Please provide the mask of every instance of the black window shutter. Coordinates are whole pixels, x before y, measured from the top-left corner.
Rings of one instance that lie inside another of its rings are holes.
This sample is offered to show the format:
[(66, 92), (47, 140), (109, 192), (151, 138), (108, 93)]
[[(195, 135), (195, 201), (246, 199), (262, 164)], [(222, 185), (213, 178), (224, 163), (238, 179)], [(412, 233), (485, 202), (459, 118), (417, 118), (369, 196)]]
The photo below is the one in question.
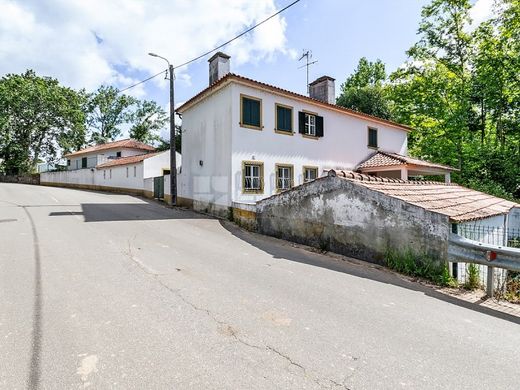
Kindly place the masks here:
[(305, 113), (303, 112), (298, 112), (299, 124), (299, 133), (304, 134), (305, 132)]
[(319, 137), (323, 137), (324, 133), (324, 121), (322, 116), (316, 116), (316, 136)]
[(82, 168), (87, 168), (87, 158), (85, 157), (83, 158), (82, 159)]

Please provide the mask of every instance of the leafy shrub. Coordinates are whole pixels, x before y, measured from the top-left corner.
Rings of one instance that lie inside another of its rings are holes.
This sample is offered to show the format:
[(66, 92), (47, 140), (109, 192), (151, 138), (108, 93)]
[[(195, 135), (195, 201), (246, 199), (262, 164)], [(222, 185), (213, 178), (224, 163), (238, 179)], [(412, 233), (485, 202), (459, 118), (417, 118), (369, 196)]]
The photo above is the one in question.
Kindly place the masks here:
[(447, 264), (444, 263), (432, 258), (425, 254), (416, 254), (409, 250), (402, 252), (400, 252), (389, 250), (386, 256), (386, 265), (390, 268), (396, 271), (407, 275), (425, 278), (437, 284), (444, 286), (456, 286), (457, 282), (450, 276)]
[(480, 271), (478, 265), (471, 263), (467, 265), (467, 274), (466, 281), (464, 285), (465, 288), (473, 290), (474, 289), (480, 288), (481, 283), (480, 282)]

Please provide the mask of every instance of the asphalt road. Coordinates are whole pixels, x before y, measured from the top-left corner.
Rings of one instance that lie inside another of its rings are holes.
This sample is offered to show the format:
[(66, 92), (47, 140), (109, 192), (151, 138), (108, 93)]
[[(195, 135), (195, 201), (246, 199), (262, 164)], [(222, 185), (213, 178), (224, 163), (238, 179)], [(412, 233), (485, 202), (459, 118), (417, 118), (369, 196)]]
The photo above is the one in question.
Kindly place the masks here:
[(518, 321), (441, 295), (367, 263), (340, 260), (307, 251), (277, 240), (245, 232), (228, 223), (183, 210), (173, 210), (135, 197), (64, 189), (0, 183), (0, 389), (64, 389), (85, 388), (108, 389), (437, 389), (519, 389), (520, 331)]

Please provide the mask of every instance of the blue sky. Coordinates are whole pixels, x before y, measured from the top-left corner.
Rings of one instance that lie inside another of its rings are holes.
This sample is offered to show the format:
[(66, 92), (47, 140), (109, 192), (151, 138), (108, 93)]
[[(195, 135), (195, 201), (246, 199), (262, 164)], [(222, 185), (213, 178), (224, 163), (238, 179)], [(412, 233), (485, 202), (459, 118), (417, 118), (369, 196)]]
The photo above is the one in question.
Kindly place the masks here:
[[(298, 69), (304, 62), (297, 62), (304, 48), (312, 51), (314, 60), (319, 61), (310, 67), (309, 77), (311, 81), (325, 74), (336, 78), (337, 90), (346, 77), (356, 68), (358, 60), (364, 56), (371, 60), (380, 59), (386, 64), (388, 72), (394, 70), (406, 60), (406, 51), (417, 39), (416, 33), (420, 19), (421, 7), (428, 2), (424, 0), (398, 0), (386, 1), (376, 0), (354, 1), (341, 1), (327, 0), (323, 1), (303, 0), (283, 13), (287, 25), (286, 30), (287, 46), (295, 51), (297, 57), (285, 54), (276, 54), (273, 58), (253, 63), (235, 64), (231, 57), (231, 68), (233, 72), (304, 94), (306, 93), (306, 68)], [(208, 85), (207, 61), (206, 59), (188, 67), (188, 71), (191, 77), (191, 86), (181, 82), (176, 83), (176, 101), (183, 102)], [(153, 86), (147, 86), (147, 90), (154, 95), (156, 100), (166, 104), (167, 98)], [(283, 7), (289, 1), (277, 1), (277, 7)]]
[[(167, 65), (159, 59), (148, 56), (147, 52), (155, 52), (169, 58), (173, 64), (180, 64), (226, 41), (290, 3), (293, 0), (109, 0), (0, 0), (0, 76), (32, 69), (38, 74), (57, 78), (62, 84), (78, 89), (95, 90), (101, 83), (124, 88), (164, 69)], [(406, 50), (416, 42), (421, 9), (430, 0), (301, 0), (285, 12), (222, 50), (231, 55), (231, 71), (255, 79), (301, 93), (306, 93), (306, 75), (298, 59), (304, 49), (313, 50), (313, 60), (319, 61), (310, 67), (310, 81), (325, 74), (336, 78), (336, 90), (356, 66), (359, 59), (364, 56), (370, 60), (381, 59), (387, 66), (387, 72), (393, 71), (406, 60)], [(177, 71), (176, 102), (180, 105), (208, 85), (208, 64), (205, 58)], [(127, 92), (141, 99), (154, 100), (166, 108), (168, 104), (168, 81), (158, 77)], [(492, 0), (473, 0), (472, 16), (478, 22), (490, 16)]]

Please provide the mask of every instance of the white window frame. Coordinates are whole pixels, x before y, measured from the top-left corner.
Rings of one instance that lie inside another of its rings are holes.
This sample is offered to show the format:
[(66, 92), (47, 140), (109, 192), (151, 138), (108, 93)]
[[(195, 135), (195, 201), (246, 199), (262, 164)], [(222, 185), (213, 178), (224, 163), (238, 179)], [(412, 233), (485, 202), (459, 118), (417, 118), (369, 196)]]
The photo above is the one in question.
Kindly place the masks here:
[[(304, 167), (304, 183), (306, 183), (316, 179), (318, 176), (318, 169), (317, 167), (313, 167), (307, 166), (308, 167)], [(313, 172), (315, 173), (315, 177), (314, 178), (308, 177), (311, 175), (308, 175), (309, 172)]]
[(308, 113), (305, 112), (305, 127), (304, 134), (307, 135), (316, 137), (316, 115)]
[[(244, 174), (243, 188), (244, 192), (261, 192), (263, 189), (262, 176), (263, 164), (254, 162), (243, 162), (243, 176)], [(257, 172), (255, 173), (255, 167)], [(256, 185), (254, 184), (256, 180)]]
[(292, 188), (294, 171), (293, 166), (289, 165), (280, 164), (276, 164), (276, 189), (282, 191)]

